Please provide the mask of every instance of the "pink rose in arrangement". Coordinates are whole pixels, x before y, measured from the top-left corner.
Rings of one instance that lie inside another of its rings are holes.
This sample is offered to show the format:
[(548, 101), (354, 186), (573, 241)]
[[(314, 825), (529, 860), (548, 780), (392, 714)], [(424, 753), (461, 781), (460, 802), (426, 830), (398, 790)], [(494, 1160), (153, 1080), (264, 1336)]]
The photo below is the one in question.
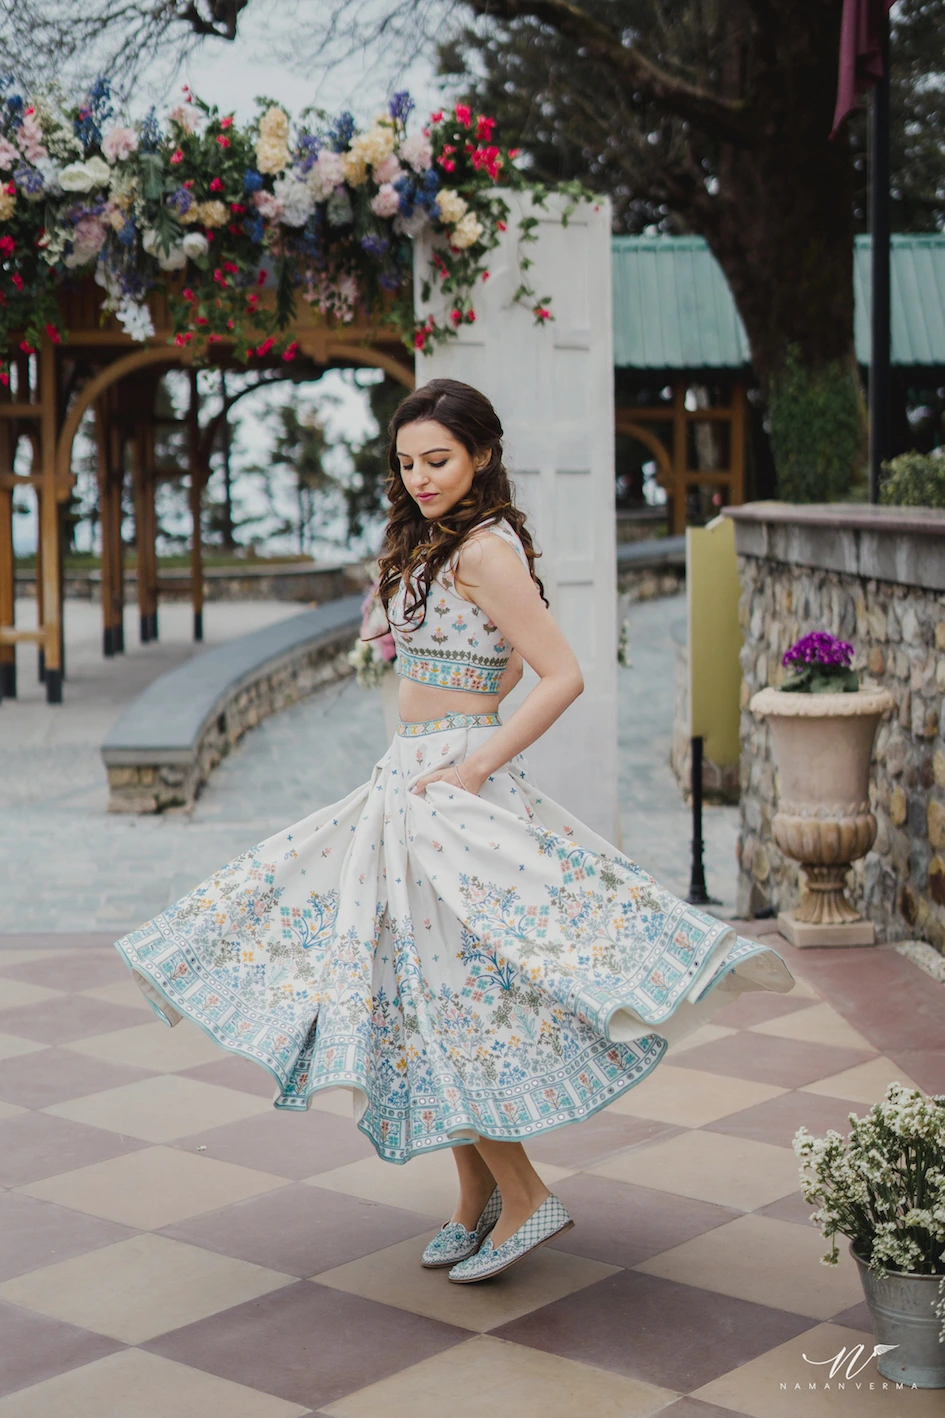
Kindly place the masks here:
[(11, 170), (19, 161), (20, 155), (16, 147), (6, 139), (0, 137), (0, 170), (7, 171)]
[(17, 133), (21, 150), (27, 160), (33, 163), (48, 156), (48, 152), (42, 141), (42, 132), (39, 122), (32, 109), (27, 109), (24, 115), (23, 122)]
[(403, 175), (403, 170), (396, 154), (390, 153), (373, 167), (373, 175), (378, 184), (392, 184)]
[(125, 159), (137, 149), (138, 141), (135, 132), (129, 127), (115, 126), (106, 132), (102, 141), (102, 152), (107, 161), (112, 164)]
[(371, 202), (371, 208), (377, 216), (384, 218), (393, 216), (399, 211), (400, 203), (400, 195), (389, 181), (382, 184), (377, 193)]
[(277, 220), (282, 214), (282, 204), (271, 193), (260, 191), (254, 194), (254, 203), (261, 216), (268, 220)]

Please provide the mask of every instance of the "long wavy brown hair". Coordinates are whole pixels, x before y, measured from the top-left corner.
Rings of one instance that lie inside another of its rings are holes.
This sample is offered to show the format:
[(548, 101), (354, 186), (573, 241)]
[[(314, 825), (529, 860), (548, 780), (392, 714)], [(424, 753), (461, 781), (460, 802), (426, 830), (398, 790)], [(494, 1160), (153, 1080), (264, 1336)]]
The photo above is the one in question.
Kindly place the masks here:
[[(503, 517), (516, 530), (528, 559), (529, 570), (547, 606), (543, 584), (535, 570), (536, 552), (522, 511), (515, 506), (510, 480), (503, 462), (503, 427), (491, 403), (481, 392), (458, 380), (435, 378), (403, 398), (389, 423), (388, 478), (386, 489), (391, 508), (384, 545), (379, 561), (380, 574), (378, 594), (386, 610), (406, 574), (409, 604), (405, 600), (404, 613), (413, 630), (415, 613), (422, 607), (424, 618), (430, 586), (437, 574), (470, 533), (484, 522)], [(489, 453), (488, 463), (476, 473), (469, 491), (439, 520), (426, 519), (403, 483), (396, 450), (397, 436), (402, 426), (422, 420), (433, 420), (446, 428), (474, 459)]]

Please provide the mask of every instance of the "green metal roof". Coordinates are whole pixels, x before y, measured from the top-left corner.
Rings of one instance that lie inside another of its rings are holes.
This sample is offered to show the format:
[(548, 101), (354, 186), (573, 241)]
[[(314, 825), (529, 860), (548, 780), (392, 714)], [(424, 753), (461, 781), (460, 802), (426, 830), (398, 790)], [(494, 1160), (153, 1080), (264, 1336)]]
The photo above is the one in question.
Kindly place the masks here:
[[(741, 368), (751, 363), (748, 341), (725, 277), (704, 240), (699, 237), (623, 237), (612, 239), (615, 365), (619, 367), (661, 369)], [(891, 256), (892, 363), (905, 366), (945, 366), (945, 234), (894, 235)], [(855, 343), (857, 358), (862, 365), (869, 365), (870, 237), (854, 238)]]

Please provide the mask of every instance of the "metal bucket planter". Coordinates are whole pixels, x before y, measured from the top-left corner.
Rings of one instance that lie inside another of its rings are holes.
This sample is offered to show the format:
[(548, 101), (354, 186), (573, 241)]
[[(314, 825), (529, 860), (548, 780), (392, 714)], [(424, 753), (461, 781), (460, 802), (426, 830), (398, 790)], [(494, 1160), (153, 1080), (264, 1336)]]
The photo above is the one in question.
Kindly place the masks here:
[(879, 1343), (897, 1346), (877, 1358), (877, 1370), (886, 1379), (922, 1388), (945, 1388), (945, 1344), (939, 1340), (942, 1322), (935, 1311), (942, 1275), (891, 1272), (883, 1279), (878, 1278), (850, 1242), (850, 1252), (857, 1263), (876, 1339)]

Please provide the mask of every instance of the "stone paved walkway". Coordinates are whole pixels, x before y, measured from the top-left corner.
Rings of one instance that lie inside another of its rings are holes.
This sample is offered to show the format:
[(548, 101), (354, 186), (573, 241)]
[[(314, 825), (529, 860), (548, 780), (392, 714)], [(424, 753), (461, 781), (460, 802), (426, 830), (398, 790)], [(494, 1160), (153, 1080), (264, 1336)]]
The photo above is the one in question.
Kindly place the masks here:
[(461, 1288), (418, 1265), (421, 1250), (453, 1205), (453, 1162), (446, 1151), (397, 1167), (380, 1161), (353, 1122), (345, 1094), (321, 1093), (308, 1114), (274, 1111), (271, 1081), (259, 1066), (224, 1052), (186, 1019), (172, 1030), (154, 1018), (106, 938), (23, 937), (0, 945), (0, 1418), (304, 1418), (584, 1418), (733, 1418), (941, 1418), (942, 1392), (894, 1392), (867, 1362), (857, 1387), (823, 1389), (830, 1359), (844, 1346), (873, 1343), (858, 1276), (843, 1246), (837, 1270), (819, 1265), (823, 1244), (799, 1195), (791, 1139), (797, 1127), (846, 1129), (848, 1111), (863, 1112), (893, 1078), (934, 1089), (945, 1074), (945, 993), (893, 949), (799, 952), (772, 936), (799, 983), (789, 995), (746, 994), (671, 1053), (650, 1077), (595, 1118), (551, 1133), (531, 1146), (539, 1170), (573, 1213), (576, 1228), (491, 1283)]
[[(380, 1162), (354, 1123), (344, 1094), (321, 1094), (308, 1114), (277, 1113), (265, 1071), (221, 1049), (186, 1019), (173, 1030), (154, 1018), (110, 943), (247, 845), (364, 780), (384, 743), (379, 699), (346, 681), (264, 723), (219, 767), (192, 817), (108, 818), (96, 744), (135, 676), (152, 672), (155, 655), (189, 654), (183, 620), (176, 652), (168, 614), (165, 641), (115, 666), (73, 653), (69, 709), (50, 711), (35, 694), (0, 708), (0, 854), (0, 1418), (310, 1418), (649, 1418), (862, 1418), (941, 1418), (941, 1392), (894, 1392), (867, 1362), (857, 1384), (824, 1389), (828, 1362), (844, 1346), (874, 1343), (856, 1272), (844, 1248), (836, 1271), (819, 1264), (824, 1245), (799, 1194), (791, 1137), (802, 1122), (818, 1135), (866, 1109), (894, 1078), (938, 1093), (945, 1077), (945, 991), (894, 949), (798, 952), (759, 921), (740, 928), (769, 938), (798, 980), (790, 995), (746, 994), (670, 1054), (651, 1076), (595, 1118), (550, 1134), (531, 1148), (541, 1173), (575, 1215), (576, 1228), (491, 1284), (460, 1288), (418, 1266), (419, 1252), (453, 1205), (452, 1159), (444, 1151), (399, 1168)], [(671, 626), (683, 603), (669, 600), (633, 608), (630, 669), (620, 671), (623, 847), (680, 894), (689, 879), (689, 818), (667, 764), (672, 703)], [(711, 891), (732, 899), (735, 812), (709, 812), (707, 868)]]
[[(157, 817), (108, 816), (99, 743), (124, 704), (154, 676), (194, 652), (188, 638), (189, 608), (172, 605), (162, 609), (162, 640), (155, 646), (130, 645), (124, 662), (102, 660), (98, 653), (99, 617), (94, 606), (70, 604), (68, 702), (61, 709), (47, 706), (32, 679), (32, 659), (21, 658), (21, 699), (0, 704), (0, 855), (5, 885), (0, 897), (0, 932), (114, 930), (116, 936), (158, 913), (239, 852), (322, 805), (339, 799), (368, 777), (385, 744), (380, 698), (347, 679), (268, 720), (246, 736), (212, 776), (191, 816), (171, 813)], [(678, 597), (634, 606), (631, 619), (632, 668), (619, 669), (620, 739), (620, 793), (624, 849), (677, 894), (685, 894), (689, 879), (690, 818), (668, 763), (673, 705), (672, 625), (684, 617), (684, 601)], [(736, 809), (709, 808), (706, 815), (707, 875), (711, 893), (734, 910)], [(206, 611), (208, 645), (292, 613), (291, 606), (275, 603), (230, 605), (211, 603)]]

